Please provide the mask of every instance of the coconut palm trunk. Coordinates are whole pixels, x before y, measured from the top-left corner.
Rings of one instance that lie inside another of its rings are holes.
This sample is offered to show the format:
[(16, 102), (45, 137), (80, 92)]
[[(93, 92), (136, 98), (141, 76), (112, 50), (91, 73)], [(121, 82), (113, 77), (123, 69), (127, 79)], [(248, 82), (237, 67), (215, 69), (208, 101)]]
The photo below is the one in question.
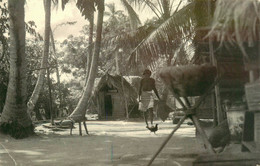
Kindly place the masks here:
[(2, 131), (7, 134), (9, 134), (15, 138), (23, 138), (33, 134), (33, 127), (32, 122), (29, 116), (26, 111), (27, 109), (26, 103), (27, 91), (27, 78), (25, 46), (25, 33), (24, 10), (24, 6), (25, 0), (8, 0), (8, 6), (10, 17), (10, 67), (8, 88), (7, 93), (5, 105), (2, 113), (0, 126)]
[(89, 75), (92, 60), (93, 50), (93, 39), (94, 23), (94, 10), (91, 14), (91, 16), (89, 18), (89, 39), (88, 44), (89, 42), (88, 54), (87, 59), (86, 74), (86, 83)]
[(44, 51), (42, 60), (40, 69), (41, 68), (40, 72), (38, 76), (37, 82), (33, 92), (27, 104), (28, 108), (28, 113), (30, 113), (34, 108), (38, 99), (43, 86), (45, 74), (46, 74), (46, 70), (48, 63), (49, 52), (50, 36), (50, 29), (51, 11), (51, 0), (44, 0), (45, 12), (45, 24), (44, 43)]
[(89, 74), (88, 79), (83, 91), (83, 94), (74, 111), (73, 111), (69, 117), (71, 118), (75, 121), (81, 121), (85, 119), (85, 116), (87, 104), (92, 94), (92, 92), (98, 68), (98, 64), (100, 51), (101, 46), (102, 30), (103, 21), (104, 11), (104, 0), (100, 0), (98, 4), (98, 12), (96, 36), (96, 40), (94, 49), (94, 53), (92, 59), (92, 61)]

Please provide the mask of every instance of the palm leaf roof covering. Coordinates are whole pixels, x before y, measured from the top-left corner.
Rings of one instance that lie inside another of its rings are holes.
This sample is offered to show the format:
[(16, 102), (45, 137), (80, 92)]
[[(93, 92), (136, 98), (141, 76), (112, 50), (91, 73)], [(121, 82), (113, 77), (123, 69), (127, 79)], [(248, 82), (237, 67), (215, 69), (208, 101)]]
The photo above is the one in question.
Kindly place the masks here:
[(208, 35), (212, 36), (215, 40), (222, 42), (220, 43), (227, 42), (234, 44), (234, 43), (238, 44), (242, 52), (246, 59), (248, 59), (248, 56), (245, 50), (244, 44), (247, 43), (249, 47), (254, 46), (259, 39), (260, 23), (260, 0), (218, 0), (216, 6), (211, 30)]
[[(123, 76), (117, 75), (113, 76), (107, 73), (102, 77), (96, 86), (94, 92), (94, 98), (98, 96), (98, 92), (101, 91), (108, 86), (109, 89), (117, 89), (119, 94), (120, 92), (122, 95), (124, 91), (125, 95), (126, 99), (127, 97), (128, 102), (133, 103), (137, 103), (137, 94), (138, 96), (136, 89), (131, 85), (130, 84), (127, 80), (121, 77)], [(122, 83), (123, 81), (123, 85), (122, 87)]]

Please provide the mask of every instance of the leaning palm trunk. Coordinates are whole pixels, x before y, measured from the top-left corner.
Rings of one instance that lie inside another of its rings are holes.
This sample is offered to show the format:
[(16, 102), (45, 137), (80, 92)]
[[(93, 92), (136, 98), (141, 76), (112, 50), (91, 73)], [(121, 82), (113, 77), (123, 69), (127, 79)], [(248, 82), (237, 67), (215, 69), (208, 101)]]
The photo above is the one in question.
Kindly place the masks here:
[(98, 13), (97, 28), (96, 35), (97, 33), (96, 40), (94, 51), (94, 54), (92, 58), (92, 61), (90, 70), (87, 82), (84, 88), (82, 97), (81, 98), (75, 109), (71, 114), (69, 117), (75, 121), (81, 121), (85, 119), (85, 116), (87, 104), (92, 94), (92, 91), (94, 84), (95, 79), (97, 72), (98, 63), (100, 50), (101, 44), (102, 26), (103, 22), (104, 8), (104, 0), (101, 0), (101, 1), (98, 7)]
[(23, 138), (33, 134), (33, 127), (32, 122), (29, 116), (26, 111), (27, 109), (26, 103), (27, 91), (27, 84), (26, 79), (27, 79), (25, 46), (25, 34), (24, 11), (24, 0), (8, 0), (8, 6), (10, 17), (10, 67), (8, 88), (7, 93), (5, 105), (3, 111), (1, 118), (1, 124), (0, 122), (1, 129), (4, 133), (9, 134), (15, 138)]
[(51, 0), (44, 0), (45, 12), (45, 25), (44, 44), (44, 52), (41, 64), (41, 68), (37, 81), (36, 85), (32, 94), (27, 104), (28, 108), (27, 112), (29, 113), (34, 110), (35, 105), (38, 100), (39, 96), (43, 86), (45, 74), (46, 74), (46, 70), (48, 63), (49, 50), (50, 36), (50, 28), (51, 10), (50, 12), (51, 6)]
[(91, 12), (91, 15), (89, 19), (89, 24), (90, 22), (89, 29), (89, 39), (88, 44), (89, 42), (88, 51), (87, 61), (86, 72), (86, 83), (89, 75), (92, 60), (93, 50), (93, 38), (94, 22), (94, 10), (92, 14)]

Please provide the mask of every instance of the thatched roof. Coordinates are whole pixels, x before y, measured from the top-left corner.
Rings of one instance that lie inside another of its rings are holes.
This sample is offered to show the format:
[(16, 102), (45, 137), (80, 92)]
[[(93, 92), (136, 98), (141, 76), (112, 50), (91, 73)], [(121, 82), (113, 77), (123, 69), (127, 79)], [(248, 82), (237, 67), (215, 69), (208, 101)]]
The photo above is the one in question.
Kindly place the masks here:
[[(126, 97), (130, 103), (137, 103), (137, 98), (138, 94), (136, 90), (126, 79), (121, 76), (117, 75), (113, 76), (107, 73), (102, 77), (100, 79), (96, 85), (94, 91), (94, 97), (96, 97), (99, 91), (101, 91), (106, 87), (113, 89), (117, 89), (119, 93), (123, 93), (124, 92)], [(123, 82), (123, 87), (122, 85)]]
[(213, 23), (212, 24), (212, 28), (209, 34), (216, 40), (221, 42), (229, 42), (233, 44), (235, 43), (238, 44), (244, 56), (248, 58), (244, 45), (246, 43), (251, 47), (256, 44), (257, 41), (259, 41), (260, 33), (259, 35), (260, 27), (260, 0), (218, 0), (216, 5), (216, 9), (214, 13)]
[(163, 81), (165, 85), (169, 87), (174, 93), (180, 96), (198, 96), (202, 95), (205, 91), (214, 81), (217, 72), (215, 67), (208, 64), (204, 64), (202, 65), (187, 65), (174, 67), (174, 66), (162, 68), (160, 72), (160, 77)]

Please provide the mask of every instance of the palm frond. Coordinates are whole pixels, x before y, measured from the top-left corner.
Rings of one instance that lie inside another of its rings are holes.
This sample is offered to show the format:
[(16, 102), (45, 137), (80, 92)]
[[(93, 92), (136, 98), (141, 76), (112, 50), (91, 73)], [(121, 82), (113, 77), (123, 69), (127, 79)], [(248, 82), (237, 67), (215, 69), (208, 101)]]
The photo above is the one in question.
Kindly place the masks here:
[(132, 29), (136, 29), (138, 26), (139, 24), (140, 26), (141, 22), (138, 15), (137, 14), (132, 7), (128, 2), (127, 0), (121, 0), (121, 2), (127, 11), (129, 16)]
[(76, 7), (77, 5), (77, 7), (80, 11), (83, 17), (84, 15), (85, 19), (91, 19), (92, 16), (93, 18), (93, 14), (95, 10), (94, 4), (97, 3), (98, 0), (77, 0)]
[(142, 61), (142, 63), (148, 64), (159, 58), (161, 54), (165, 53), (165, 50), (170, 47), (169, 46), (173, 47), (177, 47), (176, 48), (180, 46), (181, 42), (179, 42), (181, 39), (190, 35), (195, 32), (194, 28), (195, 26), (193, 10), (194, 10), (194, 4), (192, 1), (191, 3), (187, 5), (175, 13), (158, 27), (148, 34), (143, 40), (134, 50), (131, 54), (129, 60), (129, 61), (131, 65), (136, 65), (137, 61)]

